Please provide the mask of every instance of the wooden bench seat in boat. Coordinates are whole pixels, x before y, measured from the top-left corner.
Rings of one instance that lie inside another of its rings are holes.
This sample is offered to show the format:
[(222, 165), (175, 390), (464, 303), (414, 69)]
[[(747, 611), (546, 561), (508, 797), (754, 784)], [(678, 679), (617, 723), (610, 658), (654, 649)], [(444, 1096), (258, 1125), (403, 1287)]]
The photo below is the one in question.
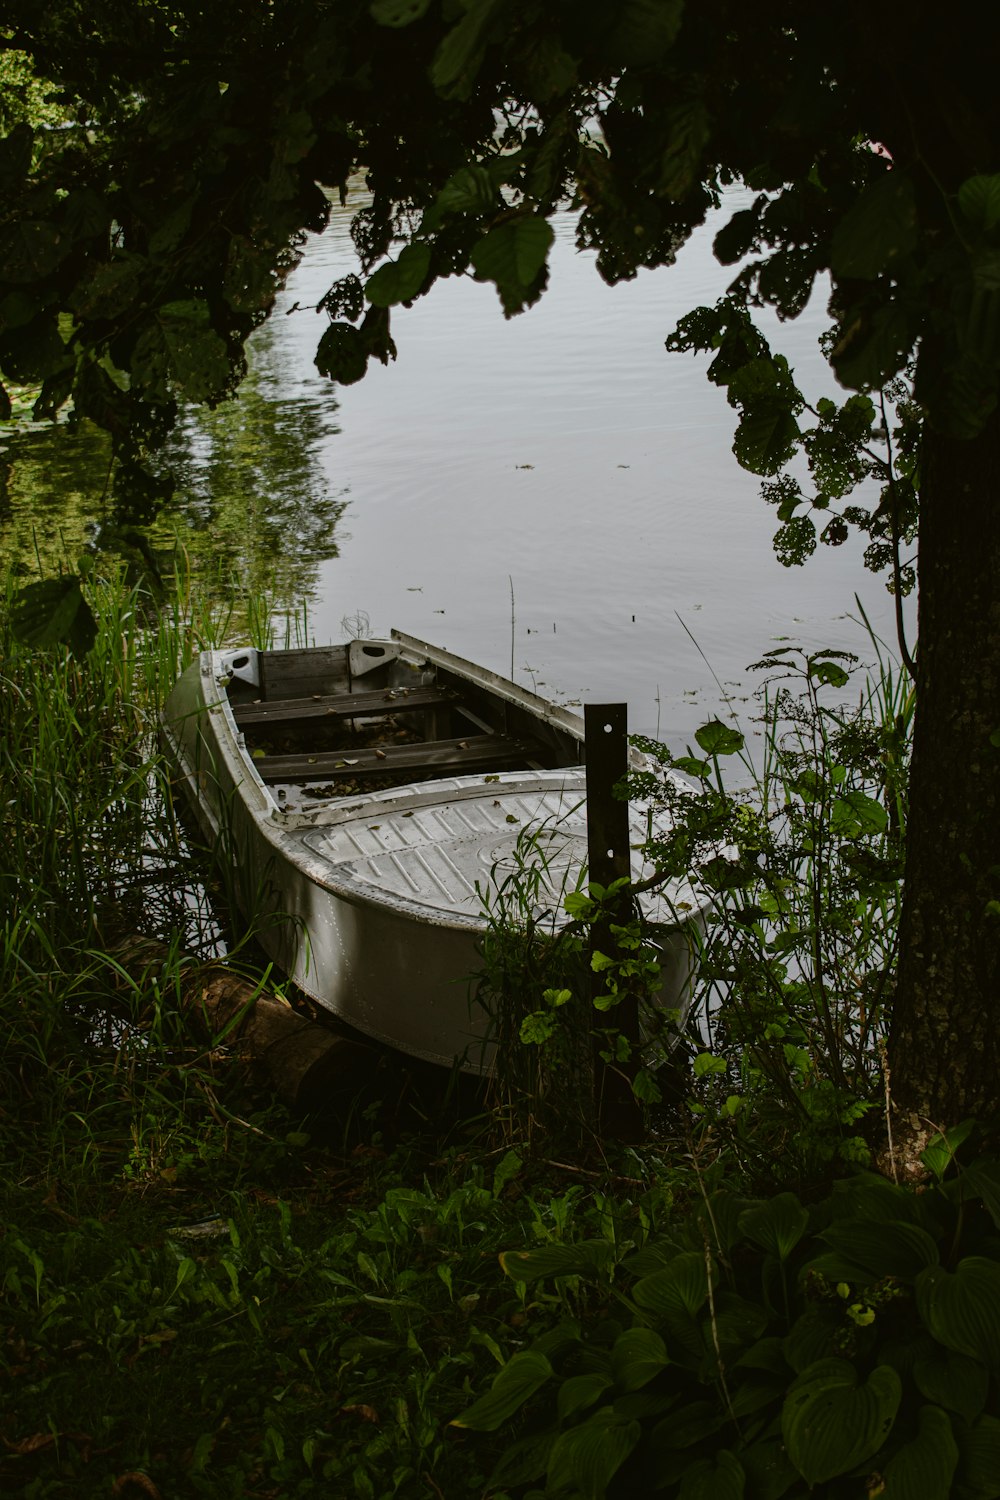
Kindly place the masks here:
[(550, 759), (541, 743), (532, 739), (480, 733), (467, 738), (388, 745), (364, 749), (254, 756), (254, 767), (264, 782), (312, 783), (405, 771), (416, 776), (428, 771), (443, 774), (462, 774), (479, 770), (499, 770), (523, 766), (536, 767), (546, 765)]
[(233, 708), (234, 718), (239, 729), (279, 726), (305, 721), (331, 719), (341, 720), (399, 714), (456, 705), (458, 695), (433, 687), (341, 694), (235, 704)]

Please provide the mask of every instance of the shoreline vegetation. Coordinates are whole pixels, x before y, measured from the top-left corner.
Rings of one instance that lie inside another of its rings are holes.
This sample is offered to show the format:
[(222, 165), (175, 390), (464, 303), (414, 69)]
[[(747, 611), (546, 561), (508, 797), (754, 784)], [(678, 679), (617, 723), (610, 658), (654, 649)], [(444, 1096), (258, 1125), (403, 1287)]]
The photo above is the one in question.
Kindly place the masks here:
[[(32, 1500), (81, 1494), (159, 1497), (588, 1497), (644, 1494), (845, 1499), (883, 1475), (888, 1495), (986, 1500), (1000, 1493), (998, 1167), (973, 1126), (931, 1145), (921, 1194), (874, 1171), (888, 1096), (881, 1058), (893, 983), (912, 693), (884, 656), (855, 710), (842, 707), (851, 664), (832, 654), (775, 653), (766, 663), (767, 754), (753, 792), (727, 792), (725, 767), (745, 751), (739, 730), (715, 719), (682, 757), (645, 746), (693, 780), (676, 837), (656, 851), (663, 868), (701, 866), (717, 897), (700, 957), (699, 1030), (689, 1033), (647, 1098), (649, 1133), (640, 1145), (602, 1142), (546, 1104), (580, 1024), (581, 949), (532, 944), (514, 909), (491, 931), (479, 988), (520, 1007), (510, 1065), (491, 1098), (387, 1054), (327, 1110), (304, 1116), (275, 1101), (241, 1062), (227, 1023), (207, 1042), (179, 1001), (185, 952), (225, 962), (254, 986), (279, 980), (255, 962), (252, 929), (232, 943), (224, 879), (185, 843), (156, 741), (159, 704), (180, 668), (227, 629), (186, 587), (167, 605), (92, 566), (80, 584), (96, 625), (89, 652), (28, 648), (13, 639), (14, 582), (0, 601), (0, 819), (6, 858), (0, 877), (0, 1143), (4, 1202), (0, 1224), (0, 1490)], [(136, 977), (113, 954), (129, 933), (166, 943), (166, 954)], [(609, 982), (609, 994), (643, 970), (642, 934), (631, 934)], [(635, 792), (663, 795), (654, 773)]]

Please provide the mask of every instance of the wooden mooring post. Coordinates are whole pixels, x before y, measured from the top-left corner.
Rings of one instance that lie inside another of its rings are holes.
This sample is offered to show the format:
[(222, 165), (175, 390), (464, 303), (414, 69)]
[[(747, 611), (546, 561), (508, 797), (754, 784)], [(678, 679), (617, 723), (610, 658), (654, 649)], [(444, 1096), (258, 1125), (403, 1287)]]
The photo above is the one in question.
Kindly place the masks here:
[[(588, 825), (588, 869), (590, 882), (608, 888), (616, 879), (631, 877), (629, 811), (627, 802), (613, 793), (628, 771), (627, 704), (605, 705), (585, 705), (587, 817)], [(602, 1013), (594, 1011), (591, 1016), (594, 1044), (594, 1070), (597, 1119), (600, 1132), (625, 1141), (639, 1140), (643, 1133), (642, 1113), (631, 1086), (639, 1064), (639, 1019), (636, 995), (627, 992), (606, 1016), (608, 1028), (621, 1034), (630, 1045), (629, 1059), (607, 1061), (601, 1054), (608, 1051), (608, 1042), (601, 1034)], [(590, 953), (601, 952), (613, 958), (620, 956), (611, 926), (631, 918), (631, 899), (627, 887), (602, 919), (591, 928)], [(592, 998), (607, 991), (607, 977), (599, 972), (592, 972)]]

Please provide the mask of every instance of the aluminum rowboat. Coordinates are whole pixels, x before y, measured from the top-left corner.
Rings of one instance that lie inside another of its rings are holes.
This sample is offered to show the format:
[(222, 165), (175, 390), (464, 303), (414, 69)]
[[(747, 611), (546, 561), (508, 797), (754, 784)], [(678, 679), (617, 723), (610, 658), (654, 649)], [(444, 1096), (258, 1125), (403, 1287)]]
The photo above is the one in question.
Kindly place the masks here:
[[(481, 965), (478, 946), (487, 925), (483, 894), (516, 867), (519, 833), (537, 828), (544, 849), (545, 895), (558, 913), (563, 890), (575, 888), (587, 855), (583, 719), (464, 659), (394, 630), (389, 638), (294, 650), (235, 649), (206, 652), (177, 680), (162, 716), (167, 752), (207, 839), (232, 868), (243, 909), (270, 914), (256, 935), (272, 959), (307, 994), (354, 1029), (417, 1057), (478, 1072), (488, 1068), (487, 1017), (469, 998), (469, 978)], [(658, 925), (663, 1006), (686, 1013), (691, 974), (689, 925), (698, 923), (705, 898), (681, 883), (645, 898), (645, 915)], [(648, 836), (645, 816), (631, 809), (636, 846)], [(633, 879), (649, 873), (634, 853)]]

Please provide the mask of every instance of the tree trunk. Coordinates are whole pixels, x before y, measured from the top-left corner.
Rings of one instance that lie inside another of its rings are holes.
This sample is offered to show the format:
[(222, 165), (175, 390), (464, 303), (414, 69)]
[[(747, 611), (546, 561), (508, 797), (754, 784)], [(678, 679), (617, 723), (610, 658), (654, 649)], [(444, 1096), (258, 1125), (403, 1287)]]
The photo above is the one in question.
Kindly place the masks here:
[(903, 1145), (906, 1168), (931, 1133), (973, 1115), (983, 1120), (1000, 1112), (1000, 710), (1000, 414), (995, 413), (977, 439), (961, 441), (926, 428), (920, 501), (918, 684), (911, 776), (899, 971), (889, 1045), (890, 1084), (896, 1115), (894, 1130)]

